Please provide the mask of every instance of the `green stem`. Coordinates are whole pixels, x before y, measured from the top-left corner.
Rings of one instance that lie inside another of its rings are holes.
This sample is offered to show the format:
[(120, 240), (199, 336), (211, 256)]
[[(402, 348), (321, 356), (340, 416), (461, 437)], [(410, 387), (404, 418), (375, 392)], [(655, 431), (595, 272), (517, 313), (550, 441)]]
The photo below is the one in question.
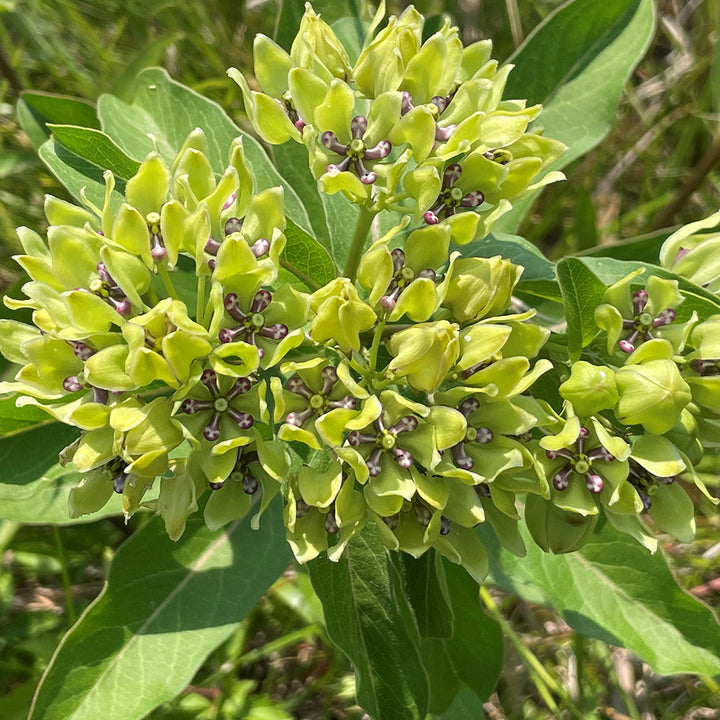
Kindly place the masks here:
[(376, 213), (366, 208), (361, 206), (359, 215), (347, 258), (343, 272), (344, 276), (349, 278), (354, 281), (360, 261), (369, 229)]
[(206, 275), (199, 275), (197, 283), (196, 308), (195, 317), (197, 323), (202, 323), (203, 319), (205, 304), (205, 295)]
[(480, 598), (491, 616), (499, 623), (525, 665), (531, 679), (547, 706), (555, 715), (559, 715), (559, 709), (550, 691), (555, 693), (563, 699), (565, 705), (572, 715), (580, 720), (583, 716), (570, 699), (566, 691), (550, 674), (538, 659), (524, 644), (495, 603), (485, 587), (480, 586)]
[(158, 263), (156, 266), (159, 275), (167, 292), (169, 297), (176, 300), (178, 299), (177, 293), (172, 283), (167, 267), (164, 263)]
[(58, 559), (60, 563), (63, 588), (65, 599), (66, 609), (68, 620), (71, 625), (75, 623), (77, 617), (73, 603), (68, 570), (63, 547), (59, 531), (56, 525), (53, 525), (53, 532), (58, 554)]
[(381, 338), (387, 321), (387, 317), (384, 317), (376, 326), (369, 355), (369, 363), (367, 373), (367, 377), (371, 382), (376, 370), (377, 358)]

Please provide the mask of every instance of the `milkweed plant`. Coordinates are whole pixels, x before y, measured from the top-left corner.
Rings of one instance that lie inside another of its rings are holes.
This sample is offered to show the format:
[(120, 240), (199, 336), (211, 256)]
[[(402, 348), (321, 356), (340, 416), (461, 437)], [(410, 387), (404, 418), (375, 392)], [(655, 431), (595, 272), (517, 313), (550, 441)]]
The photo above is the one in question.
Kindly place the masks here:
[[(0, 319), (0, 349), (20, 369), (0, 387), (21, 408), (32, 406), (77, 432), (60, 454), (59, 464), (80, 474), (67, 495), (68, 519), (94, 515), (118, 495), (125, 519), (146, 508), (160, 516), (167, 535), (181, 547), (200, 516), (211, 541), (239, 523), (253, 527), (242, 553), (261, 556), (263, 527), (281, 515), (284, 537), (298, 563), (307, 563), (328, 616), (328, 630), (348, 622), (320, 576), (349, 569), (354, 551), (367, 554), (350, 568), (362, 584), (375, 563), (387, 563), (387, 594), (410, 639), (417, 634), (403, 607), (419, 615), (407, 577), (419, 577), (442, 597), (458, 583), (482, 583), (497, 552), (525, 555), (531, 544), (552, 555), (578, 551), (602, 530), (655, 552), (658, 530), (687, 543), (694, 537), (694, 498), (714, 501), (696, 468), (707, 450), (720, 444), (720, 246), (717, 214), (667, 236), (655, 264), (595, 258), (568, 258), (557, 265), (553, 291), (536, 292), (513, 248), (525, 247), (495, 228), (546, 184), (561, 182), (566, 143), (544, 130), (542, 107), (507, 92), (512, 66), (494, 61), (490, 40), (464, 45), (450, 21), (428, 23), (414, 7), (387, 19), (381, 6), (357, 47), (349, 47), (308, 3), (288, 50), (262, 34), (255, 37), (253, 71), (228, 70), (241, 91), (247, 119), (270, 152), (284, 153), (274, 176), (259, 170), (257, 143), (241, 132), (221, 149), (225, 169), (218, 168), (217, 128), (197, 121), (175, 147), (152, 135), (143, 139), (152, 145), (125, 175), (105, 167), (101, 196), (71, 184), (79, 204), (46, 197), (47, 234), (19, 228), (23, 252), (14, 258), (29, 278), (4, 304), (33, 320)], [(358, 676), (359, 699), (373, 718), (439, 716), (453, 701), (433, 693), (433, 671), (425, 658), (425, 687), (400, 709), (362, 678), (374, 674), (373, 660)], [(334, 213), (333, 238), (316, 232), (317, 207)], [(305, 217), (290, 209), (289, 193), (306, 201)], [(104, 127), (118, 151), (132, 156), (123, 140)]]

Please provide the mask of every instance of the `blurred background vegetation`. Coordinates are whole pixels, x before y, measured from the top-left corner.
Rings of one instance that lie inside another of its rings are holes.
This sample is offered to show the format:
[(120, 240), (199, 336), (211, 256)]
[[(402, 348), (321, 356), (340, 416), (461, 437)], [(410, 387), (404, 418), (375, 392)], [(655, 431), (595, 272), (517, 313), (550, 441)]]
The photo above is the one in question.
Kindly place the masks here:
[[(68, 197), (41, 162), (16, 121), (15, 104), (22, 90), (38, 90), (96, 100), (104, 91), (124, 95), (143, 66), (162, 65), (178, 80), (218, 102), (242, 125), (242, 103), (238, 87), (225, 76), (226, 67), (251, 68), (252, 40), (257, 31), (272, 36), (281, 0), (205, 0), (201, 3), (145, 2), (138, 0), (0, 0), (0, 292), (22, 279), (10, 258), (19, 247), (14, 228), (23, 224), (42, 232), (46, 224), (41, 210), (45, 193)], [(653, 45), (628, 84), (613, 131), (598, 147), (567, 169), (568, 182), (551, 185), (535, 204), (520, 231), (552, 258), (634, 238), (707, 216), (720, 207), (720, 2), (716, 0), (656, 0), (658, 23)], [(508, 638), (504, 677), (485, 709), (488, 718), (607, 718), (711, 720), (720, 718), (718, 687), (710, 678), (659, 677), (627, 652), (577, 635), (549, 611), (492, 591), (485, 604), (506, 622)], [(151, 718), (246, 718), (258, 720), (361, 718), (363, 713), (353, 704), (352, 670), (324, 636), (321, 609), (301, 568), (291, 568), (258, 605), (234, 637), (212, 655), (180, 698), (152, 713)], [(67, 527), (22, 527), (0, 520), (0, 718), (25, 718), (37, 680), (66, 629), (100, 590), (114, 549), (145, 519), (137, 517), (127, 526), (117, 519)], [(464, 42), (493, 38), (496, 58), (505, 62), (528, 33), (561, 2), (554, 0), (419, 0), (416, 5), (426, 16), (446, 12), (461, 29)], [(720, 605), (718, 515), (698, 519), (698, 540), (693, 545), (663, 544), (682, 584), (707, 602)], [(708, 466), (708, 482), (717, 489), (717, 468)], [(390, 0), (388, 10), (397, 13), (408, 3)]]

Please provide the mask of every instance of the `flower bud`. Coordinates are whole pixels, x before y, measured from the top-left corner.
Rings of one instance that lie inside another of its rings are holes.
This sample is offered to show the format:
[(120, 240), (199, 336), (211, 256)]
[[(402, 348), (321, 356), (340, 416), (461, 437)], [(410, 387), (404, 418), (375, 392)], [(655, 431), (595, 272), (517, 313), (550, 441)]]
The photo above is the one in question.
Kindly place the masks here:
[(290, 55), (296, 66), (310, 69), (328, 83), (334, 78), (346, 79), (350, 73), (349, 59), (344, 48), (328, 24), (323, 21), (313, 10), (310, 3), (305, 3), (305, 12), (301, 20), (300, 27), (291, 47)]
[(361, 300), (352, 282), (347, 278), (337, 278), (313, 294), (310, 299), (311, 310), (316, 314), (309, 328), (309, 334), (315, 342), (321, 343), (333, 339), (344, 352), (360, 349), (359, 334), (371, 328), (376, 320), (376, 313)]
[(498, 256), (491, 258), (463, 258), (456, 260), (453, 266), (454, 272), (449, 284), (443, 306), (450, 309), (456, 321), (464, 322), (502, 313), (508, 306), (514, 288), (522, 272), (522, 268)]
[(592, 534), (598, 519), (598, 514), (584, 515), (563, 510), (536, 494), (528, 494), (525, 506), (525, 519), (529, 530), (534, 540), (543, 550), (557, 554), (572, 552), (582, 547)]
[(410, 61), (417, 53), (420, 47), (423, 24), (422, 16), (411, 6), (399, 18), (391, 17), (387, 25), (361, 53), (353, 69), (353, 78), (361, 92), (368, 97), (375, 97), (383, 92), (397, 89), (404, 78), (405, 69)]
[(616, 415), (621, 422), (628, 425), (642, 424), (649, 433), (662, 434), (670, 430), (678, 420), (682, 411), (692, 398), (690, 387), (682, 378), (675, 363), (669, 359), (655, 359), (641, 364), (627, 365), (619, 369), (615, 376), (620, 396), (616, 411)]
[(572, 404), (577, 414), (582, 417), (588, 417), (596, 414), (601, 410), (614, 408), (618, 400), (618, 393), (613, 370), (606, 366), (596, 366), (584, 361), (573, 362), (570, 378), (560, 385), (559, 390), (561, 396)]
[(416, 389), (427, 392), (433, 392), (439, 387), (450, 368), (454, 366), (459, 356), (459, 325), (442, 320), (437, 322), (418, 324), (393, 335), (388, 344), (390, 352), (395, 356), (388, 367), (388, 377), (406, 376), (410, 385)]

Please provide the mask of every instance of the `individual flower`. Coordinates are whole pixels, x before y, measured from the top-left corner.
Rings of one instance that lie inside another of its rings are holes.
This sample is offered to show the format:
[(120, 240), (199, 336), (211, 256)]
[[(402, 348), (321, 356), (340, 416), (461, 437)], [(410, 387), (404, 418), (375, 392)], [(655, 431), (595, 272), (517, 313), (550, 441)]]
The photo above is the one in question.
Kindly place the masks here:
[(662, 434), (670, 430), (678, 421), (683, 410), (692, 399), (691, 388), (683, 378), (673, 358), (673, 348), (667, 340), (653, 340), (644, 344), (628, 358), (627, 364), (617, 370), (615, 376), (619, 397), (615, 412), (619, 421), (626, 425), (642, 424), (646, 431), (655, 434)]
[(502, 314), (509, 305), (514, 288), (524, 269), (498, 256), (490, 258), (457, 258), (452, 265), (452, 273), (442, 305), (450, 309), (454, 320), (463, 323)]
[(367, 331), (375, 324), (376, 315), (372, 308), (362, 301), (352, 282), (347, 278), (337, 278), (315, 292), (310, 298), (310, 307), (314, 315), (308, 331), (311, 338), (319, 344), (330, 340), (346, 353), (360, 349), (360, 333)]
[(191, 437), (197, 442), (201, 436), (209, 443), (217, 442), (220, 438), (229, 439), (242, 435), (254, 425), (257, 400), (255, 394), (244, 397), (253, 387), (253, 381), (247, 377), (239, 377), (233, 380), (224, 376), (218, 376), (213, 369), (205, 369), (200, 374), (198, 379), (182, 390), (184, 395), (189, 395), (182, 400), (181, 409), (183, 414), (190, 417), (179, 416), (178, 418), (187, 429)]
[(570, 377), (560, 385), (559, 392), (562, 397), (573, 405), (575, 412), (582, 417), (589, 417), (597, 414), (602, 410), (613, 409), (618, 402), (619, 396), (613, 369), (606, 366), (599, 366), (580, 360), (572, 364)]
[(352, 70), (352, 79), (365, 97), (373, 98), (385, 92), (397, 90), (404, 77), (406, 67), (418, 52), (422, 41), (423, 18), (411, 5), (399, 17), (391, 16), (387, 24), (361, 52)]
[(388, 245), (393, 236), (392, 232), (374, 243), (362, 257), (358, 270), (358, 283), (369, 292), (369, 303), (374, 307), (378, 306), (387, 313), (388, 320), (395, 321), (405, 314), (415, 322), (426, 322), (438, 308), (444, 295), (450, 273), (444, 278), (436, 271), (447, 262), (450, 232), (447, 226), (418, 229), (410, 233), (402, 248), (389, 249)]
[(552, 501), (561, 509), (585, 515), (597, 514), (598, 510), (593, 497), (597, 496), (602, 504), (610, 510), (620, 514), (627, 513), (634, 514), (638, 508), (639, 501), (631, 485), (627, 483), (629, 447), (623, 440), (610, 434), (599, 421), (593, 420), (585, 426), (574, 416), (570, 416), (558, 434), (545, 436), (538, 442), (545, 454), (539, 460), (548, 478), (552, 478)]
[(431, 393), (438, 389), (449, 371), (455, 364), (459, 356), (459, 326), (444, 320), (434, 322), (420, 323), (393, 334), (387, 344), (393, 357), (384, 374), (389, 379), (406, 378), (411, 387), (424, 392)]
[(684, 300), (678, 289), (677, 281), (669, 280), (653, 275), (648, 278), (645, 288), (632, 291), (631, 282), (644, 271), (639, 269), (609, 287), (605, 293), (602, 304), (595, 309), (595, 323), (607, 333), (607, 348), (609, 354), (614, 354), (616, 347), (628, 355), (640, 345), (655, 338), (663, 338), (671, 342), (676, 351), (681, 351), (692, 326), (696, 321), (697, 317), (695, 311), (686, 323), (676, 322), (677, 314), (675, 308)]
[[(93, 472), (70, 497), (70, 511), (76, 515), (86, 513), (91, 505), (97, 510), (110, 496), (106, 487), (123, 496), (123, 511), (127, 518), (136, 511), (145, 493), (152, 485), (156, 477), (167, 472), (169, 465), (169, 455), (182, 441), (183, 435), (178, 424), (171, 416), (172, 404), (167, 398), (160, 397), (146, 404), (132, 398), (125, 400), (112, 408), (109, 417), (109, 423), (102, 427), (86, 432), (65, 454), (82, 474)], [(105, 491), (99, 487), (104, 481), (106, 485)]]
[(691, 334), (691, 343), (694, 350), (685, 357), (689, 364), (683, 372), (683, 378), (691, 388), (693, 400), (705, 410), (716, 413), (720, 410), (720, 316), (711, 316), (708, 320), (696, 325)]
[(336, 368), (320, 356), (307, 361), (284, 363), (280, 371), (288, 378), (282, 381), (273, 379), (272, 387), (275, 403), (276, 418), (285, 420), (276, 437), (284, 441), (296, 440), (316, 449), (320, 450), (324, 441), (333, 444), (325, 428), (336, 427), (340, 435), (349, 423), (359, 415), (358, 401), (368, 397), (368, 392), (353, 380), (347, 366), (342, 363)]

